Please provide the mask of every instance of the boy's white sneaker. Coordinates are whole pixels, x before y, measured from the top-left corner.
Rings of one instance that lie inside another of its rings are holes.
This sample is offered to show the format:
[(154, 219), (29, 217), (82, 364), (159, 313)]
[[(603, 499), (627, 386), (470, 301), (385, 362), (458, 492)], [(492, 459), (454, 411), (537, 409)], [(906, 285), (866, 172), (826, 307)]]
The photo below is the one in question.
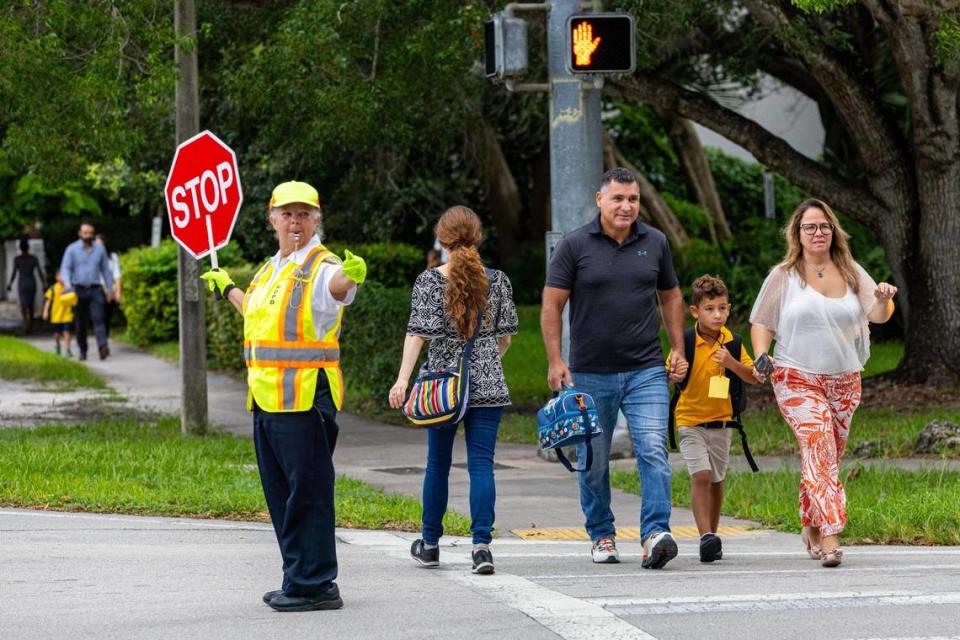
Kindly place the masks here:
[(677, 556), (678, 548), (673, 536), (668, 532), (661, 531), (649, 537), (643, 544), (644, 553), (643, 551), (642, 567), (650, 569), (661, 569), (671, 560)]
[(618, 552), (616, 548), (615, 539), (612, 537), (603, 537), (594, 542), (592, 549), (592, 558), (594, 563), (619, 563), (620, 561)]

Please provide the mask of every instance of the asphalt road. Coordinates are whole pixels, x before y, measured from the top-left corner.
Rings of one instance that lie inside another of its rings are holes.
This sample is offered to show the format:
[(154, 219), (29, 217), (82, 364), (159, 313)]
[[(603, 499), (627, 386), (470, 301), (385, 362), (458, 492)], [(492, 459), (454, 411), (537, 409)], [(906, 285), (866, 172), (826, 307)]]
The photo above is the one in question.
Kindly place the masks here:
[(760, 531), (726, 539), (724, 560), (709, 566), (698, 562), (694, 540), (679, 540), (681, 555), (661, 571), (642, 570), (639, 543), (621, 543), (624, 562), (618, 565), (593, 565), (585, 542), (532, 542), (510, 537), (493, 542), (497, 573), (491, 577), (470, 574), (468, 540), (451, 538), (442, 549), (440, 570), (419, 569), (406, 555), (414, 534), (340, 530), (340, 586), (346, 607), (335, 612), (275, 613), (259, 601), (262, 592), (279, 586), (280, 560), (272, 530), (266, 525), (218, 521), (0, 510), (0, 639), (23, 640), (63, 638), (203, 638), (208, 639), (285, 638), (441, 639), (496, 638), (505, 640), (570, 639), (774, 639), (960, 638), (960, 547), (850, 547), (840, 569), (824, 569), (803, 554), (797, 536)]

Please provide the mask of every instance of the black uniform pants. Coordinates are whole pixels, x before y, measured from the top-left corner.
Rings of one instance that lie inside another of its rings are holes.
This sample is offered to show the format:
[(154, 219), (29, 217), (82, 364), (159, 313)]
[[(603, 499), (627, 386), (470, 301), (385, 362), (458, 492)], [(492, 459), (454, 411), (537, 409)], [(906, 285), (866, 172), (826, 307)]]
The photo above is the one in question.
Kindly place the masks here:
[(335, 420), (336, 410), (325, 373), (321, 369), (318, 373), (318, 381), (313, 409), (302, 412), (271, 413), (254, 406), (254, 439), (261, 481), (283, 560), (283, 592), (289, 596), (312, 596), (329, 590), (337, 576), (334, 495), (335, 474), (332, 458), (339, 430)]

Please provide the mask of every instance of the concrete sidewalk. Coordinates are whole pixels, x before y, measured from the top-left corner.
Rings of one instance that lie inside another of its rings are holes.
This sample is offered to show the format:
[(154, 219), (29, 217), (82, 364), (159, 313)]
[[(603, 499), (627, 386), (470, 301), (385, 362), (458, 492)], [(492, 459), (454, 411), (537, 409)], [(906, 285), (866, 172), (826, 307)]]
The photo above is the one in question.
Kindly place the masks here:
[[(558, 464), (547, 462), (538, 457), (533, 446), (500, 443), (496, 455), (497, 514), (496, 526), (500, 536), (509, 535), (511, 530), (538, 527), (583, 528), (576, 478)], [(422, 429), (383, 424), (342, 412), (337, 418), (341, 431), (334, 459), (338, 474), (355, 477), (387, 491), (419, 496), (426, 457), (426, 432)], [(102, 362), (93, 355), (85, 364), (101, 376), (134, 408), (179, 414), (180, 373), (178, 367), (131, 346), (112, 342), (110, 358)], [(252, 419), (245, 409), (246, 385), (225, 375), (211, 373), (208, 377), (209, 414), (211, 423), (226, 432), (249, 438), (252, 432)], [(450, 480), (450, 508), (469, 515), (469, 487), (464, 440), (461, 436), (456, 442)], [(614, 490), (613, 508), (621, 527), (639, 527), (639, 498)], [(693, 525), (692, 514), (687, 509), (674, 508), (671, 524), (686, 528)], [(50, 339), (30, 338), (28, 342), (43, 350), (52, 350)], [(633, 460), (616, 461), (618, 466), (633, 466)], [(724, 519), (724, 525), (738, 524), (733, 519)]]

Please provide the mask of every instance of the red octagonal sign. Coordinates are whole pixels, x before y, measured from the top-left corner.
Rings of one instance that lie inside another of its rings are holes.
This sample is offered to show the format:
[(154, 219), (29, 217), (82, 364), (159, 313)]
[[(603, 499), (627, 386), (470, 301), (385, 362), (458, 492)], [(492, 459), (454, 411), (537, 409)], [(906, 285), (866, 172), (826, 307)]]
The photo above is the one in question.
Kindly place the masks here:
[(171, 233), (176, 241), (195, 258), (200, 259), (226, 245), (229, 241), (242, 201), (242, 193), (235, 153), (211, 131), (203, 131), (178, 146), (165, 186), (165, 196)]

